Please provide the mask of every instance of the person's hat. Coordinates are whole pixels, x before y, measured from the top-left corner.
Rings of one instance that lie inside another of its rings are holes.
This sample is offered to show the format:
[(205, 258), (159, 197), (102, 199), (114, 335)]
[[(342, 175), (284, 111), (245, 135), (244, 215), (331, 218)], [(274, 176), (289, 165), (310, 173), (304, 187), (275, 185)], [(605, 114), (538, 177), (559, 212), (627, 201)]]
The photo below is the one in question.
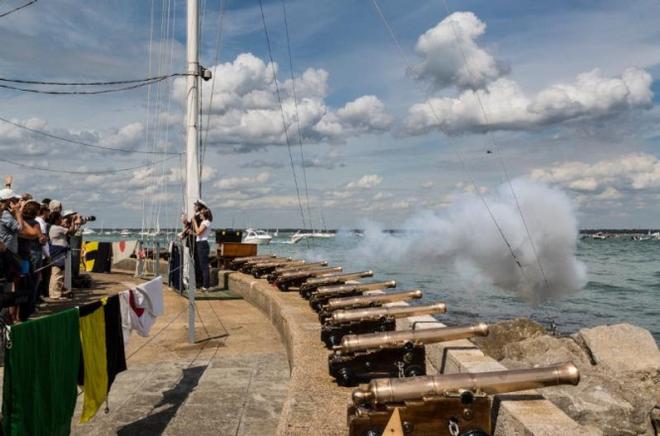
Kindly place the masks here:
[(201, 199), (197, 199), (195, 202), (195, 204), (200, 205), (206, 208), (206, 209), (210, 209), (208, 205), (202, 200)]
[(62, 213), (62, 217), (66, 218), (67, 217), (75, 214), (76, 212), (72, 210), (66, 210)]
[(13, 199), (20, 199), (21, 197), (15, 193), (12, 189), (8, 188), (3, 188), (5, 189), (0, 190), (0, 201), (3, 201)]
[(60, 201), (56, 200), (51, 200), (48, 204), (51, 211), (55, 211), (57, 209), (61, 209), (62, 205)]

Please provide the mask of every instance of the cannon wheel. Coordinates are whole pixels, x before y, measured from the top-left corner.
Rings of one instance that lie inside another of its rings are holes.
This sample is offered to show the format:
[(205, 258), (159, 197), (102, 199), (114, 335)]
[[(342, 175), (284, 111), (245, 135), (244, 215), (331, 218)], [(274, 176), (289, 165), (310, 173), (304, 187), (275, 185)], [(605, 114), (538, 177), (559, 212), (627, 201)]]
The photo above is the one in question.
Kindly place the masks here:
[(354, 377), (352, 372), (349, 367), (343, 366), (345, 367), (340, 368), (337, 373), (336, 380), (339, 385), (346, 387), (355, 386), (355, 382)]
[(410, 377), (424, 375), (425, 371), (420, 366), (416, 365), (411, 365), (404, 369), (404, 374), (406, 377)]

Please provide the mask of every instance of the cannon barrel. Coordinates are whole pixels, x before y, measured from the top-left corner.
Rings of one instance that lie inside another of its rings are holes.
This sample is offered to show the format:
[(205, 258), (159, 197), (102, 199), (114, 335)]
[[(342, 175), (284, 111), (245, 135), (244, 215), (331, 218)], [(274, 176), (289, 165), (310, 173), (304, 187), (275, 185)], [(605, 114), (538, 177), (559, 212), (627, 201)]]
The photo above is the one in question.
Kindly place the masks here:
[[(421, 290), (416, 289), (414, 290), (410, 290), (392, 293), (373, 294), (339, 298), (331, 298), (324, 307), (324, 310), (331, 311), (350, 308), (378, 305), (395, 302), (422, 298), (423, 294)], [(321, 293), (320, 288), (315, 295), (320, 295)]]
[(278, 275), (282, 274), (292, 272), (318, 268), (327, 266), (328, 261), (317, 261), (319, 262), (304, 263), (300, 265), (289, 265), (276, 268), (272, 273)]
[(334, 350), (343, 353), (352, 353), (358, 351), (392, 348), (399, 348), (407, 344), (420, 345), (468, 338), (476, 336), (486, 336), (488, 333), (488, 326), (484, 323), (480, 323), (475, 325), (456, 327), (447, 327), (415, 330), (393, 331), (362, 334), (351, 334), (343, 337), (339, 346), (334, 347)]
[(373, 271), (369, 270), (367, 271), (355, 272), (351, 273), (333, 274), (328, 276), (316, 278), (311, 278), (306, 281), (305, 285), (309, 286), (313, 286), (317, 287), (332, 283), (343, 282), (356, 279), (373, 276)]
[(307, 277), (311, 277), (320, 276), (326, 274), (330, 274), (342, 271), (342, 267), (323, 267), (317, 269), (297, 271), (289, 272), (291, 273), (285, 273), (279, 276), (277, 280), (278, 282), (283, 281), (288, 281), (292, 280), (303, 279)]
[(270, 263), (287, 261), (291, 261), (293, 259), (289, 257), (272, 257), (268, 259), (250, 259), (244, 262), (243, 261), (243, 266), (247, 266), (249, 265), (251, 267), (257, 264), (266, 263)]
[(578, 369), (571, 361), (565, 363), (539, 368), (510, 370), (476, 373), (463, 373), (405, 378), (376, 379), (354, 391), (352, 397), (355, 405), (368, 404), (374, 405), (396, 403), (440, 396), (450, 393), (466, 390), (488, 394), (498, 394), (539, 388), (564, 384), (578, 385), (580, 377)]
[(342, 310), (334, 311), (328, 321), (331, 324), (339, 324), (369, 320), (374, 320), (388, 317), (399, 318), (422, 315), (427, 315), (446, 312), (447, 308), (444, 303), (435, 303), (435, 304), (420, 306), (402, 306), (382, 307)]
[(239, 257), (233, 259), (232, 262), (233, 264), (238, 265), (245, 263), (251, 260), (263, 259), (261, 260), (271, 259), (276, 257), (276, 255), (258, 255), (260, 256)]
[(274, 268), (278, 267), (287, 266), (297, 266), (306, 264), (304, 260), (277, 260), (273, 261), (266, 261), (252, 264), (252, 268), (257, 270), (262, 269)]
[(355, 292), (363, 292), (396, 287), (396, 281), (392, 280), (387, 281), (368, 283), (359, 283), (330, 286), (321, 286), (317, 288), (315, 295), (320, 296), (340, 295)]

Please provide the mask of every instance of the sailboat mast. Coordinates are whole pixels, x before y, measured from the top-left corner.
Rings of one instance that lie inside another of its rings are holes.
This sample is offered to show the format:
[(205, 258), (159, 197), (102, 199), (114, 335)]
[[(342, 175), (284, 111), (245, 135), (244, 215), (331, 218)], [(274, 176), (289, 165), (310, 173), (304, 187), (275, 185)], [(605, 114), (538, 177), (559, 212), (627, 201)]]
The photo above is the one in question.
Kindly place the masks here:
[[(198, 140), (199, 76), (198, 41), (199, 31), (198, 27), (199, 23), (198, 11), (199, 0), (187, 0), (187, 90), (186, 141), (186, 213), (189, 219), (194, 219), (194, 202), (200, 197), (198, 154)], [(189, 301), (188, 314), (188, 338), (190, 343), (195, 343), (195, 273), (191, 250), (195, 248), (191, 246), (188, 250), (184, 250), (184, 261), (188, 268), (188, 297)]]
[(187, 92), (186, 151), (186, 212), (190, 220), (194, 215), (194, 202), (200, 197), (198, 154), (198, 148), (199, 82), (199, 71), (198, 46), (199, 26), (198, 10), (199, 0), (187, 0)]

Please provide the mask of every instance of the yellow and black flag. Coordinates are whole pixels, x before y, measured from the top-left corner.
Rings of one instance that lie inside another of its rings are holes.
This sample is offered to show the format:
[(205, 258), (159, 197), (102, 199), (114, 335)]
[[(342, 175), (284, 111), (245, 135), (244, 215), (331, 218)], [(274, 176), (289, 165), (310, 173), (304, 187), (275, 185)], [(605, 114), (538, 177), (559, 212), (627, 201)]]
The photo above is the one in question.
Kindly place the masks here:
[(83, 409), (80, 422), (84, 423), (93, 418), (104, 401), (117, 374), (127, 369), (126, 363), (121, 323), (119, 296), (104, 297), (99, 301), (80, 307), (80, 334), (82, 350), (78, 376), (78, 384), (82, 387), (84, 394)]

